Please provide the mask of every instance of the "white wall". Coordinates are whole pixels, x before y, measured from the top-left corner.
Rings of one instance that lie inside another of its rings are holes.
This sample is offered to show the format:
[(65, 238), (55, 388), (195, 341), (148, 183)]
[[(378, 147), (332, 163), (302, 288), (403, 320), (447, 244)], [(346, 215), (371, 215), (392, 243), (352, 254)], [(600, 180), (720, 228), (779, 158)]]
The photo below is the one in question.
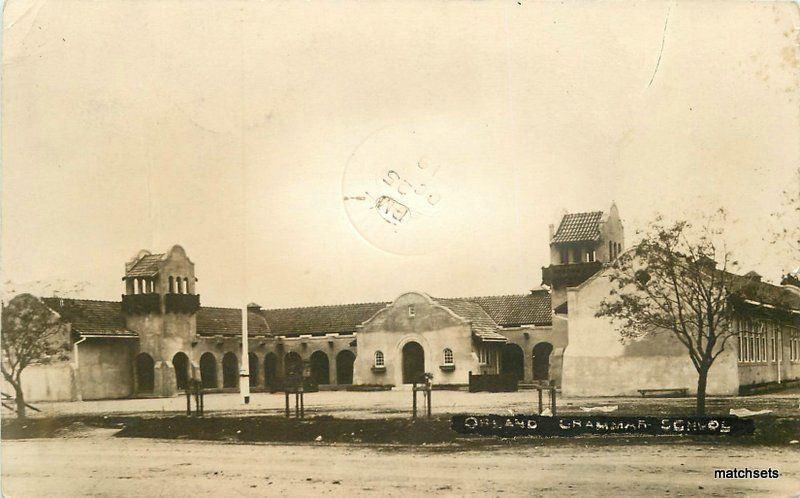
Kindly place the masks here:
[[(377, 313), (357, 332), (358, 342), (358, 352), (354, 368), (354, 384), (402, 385), (402, 347), (410, 341), (414, 341), (422, 345), (425, 355), (425, 371), (433, 374), (433, 384), (468, 384), (468, 371), (478, 372), (477, 358), (472, 352), (472, 338), (470, 325), (448, 309), (436, 303), (423, 294), (409, 293), (401, 296), (389, 307)], [(442, 371), (439, 366), (443, 364), (443, 348), (450, 348), (454, 355), (455, 370), (451, 372)], [(384, 353), (386, 372), (373, 372), (374, 353), (379, 350)], [(413, 304), (416, 316), (409, 316), (408, 308)]]
[[(690, 393), (696, 393), (697, 374), (685, 348), (669, 331), (629, 344), (622, 344), (617, 326), (607, 319), (595, 317), (595, 313), (601, 301), (608, 296), (610, 285), (607, 275), (608, 270), (604, 270), (581, 286), (568, 290), (568, 326), (569, 344), (564, 353), (562, 377), (562, 390), (565, 396), (639, 396), (638, 389), (666, 388), (688, 388)], [(737, 395), (739, 384), (735, 346), (730, 343), (727, 351), (718, 357), (709, 374), (707, 393), (713, 395)]]

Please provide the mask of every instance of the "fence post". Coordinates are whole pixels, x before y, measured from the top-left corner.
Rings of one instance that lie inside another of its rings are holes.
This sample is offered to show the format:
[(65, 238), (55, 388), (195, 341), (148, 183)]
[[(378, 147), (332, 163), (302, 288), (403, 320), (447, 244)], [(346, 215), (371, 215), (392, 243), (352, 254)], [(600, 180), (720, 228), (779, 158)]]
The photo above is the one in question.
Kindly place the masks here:
[(195, 400), (195, 410), (194, 414), (199, 417), (200, 415), (200, 390), (199, 385), (195, 383), (193, 387), (193, 389)]
[(417, 414), (417, 386), (416, 382), (413, 382), (412, 387), (412, 391), (413, 395), (412, 396), (413, 400), (412, 405), (412, 418), (416, 418)]
[(550, 396), (551, 406), (552, 416), (556, 416), (556, 390), (553, 386), (550, 389)]
[(304, 390), (301, 386), (299, 395), (300, 399), (300, 418), (303, 419), (304, 417)]
[(187, 417), (191, 415), (191, 399), (190, 386), (191, 385), (187, 384), (185, 392), (186, 396), (186, 411)]
[(284, 387), (285, 399), (285, 412), (286, 418), (290, 418), (290, 409), (289, 394), (288, 390)]
[(538, 397), (538, 414), (541, 415), (543, 411), (543, 394), (542, 389), (541, 387), (537, 387)]
[(430, 386), (427, 386), (427, 392), (426, 390), (427, 398), (427, 418), (429, 419), (431, 418), (432, 410), (431, 403), (432, 391)]

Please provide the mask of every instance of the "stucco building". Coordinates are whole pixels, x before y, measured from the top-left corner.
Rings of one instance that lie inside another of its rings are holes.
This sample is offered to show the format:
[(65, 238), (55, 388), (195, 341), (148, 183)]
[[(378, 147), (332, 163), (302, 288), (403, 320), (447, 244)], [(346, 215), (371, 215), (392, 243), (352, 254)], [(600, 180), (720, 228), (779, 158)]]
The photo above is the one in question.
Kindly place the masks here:
[[(200, 379), (207, 390), (238, 390), (241, 362), (248, 361), (252, 390), (271, 390), (291, 375), (303, 375), (322, 389), (345, 389), (351, 386), (400, 387), (429, 372), (437, 386), (465, 387), (472, 375), (501, 375), (517, 379), (522, 387), (536, 381), (554, 382), (566, 395), (631, 395), (646, 388), (694, 388), (697, 376), (682, 346), (665, 335), (622, 345), (618, 331), (609, 321), (594, 317), (597, 305), (610, 291), (605, 266), (624, 250), (624, 231), (616, 205), (605, 211), (564, 214), (558, 226), (550, 225), (550, 265), (541, 269), (543, 286), (521, 294), (464, 298), (436, 298), (421, 292), (406, 292), (393, 301), (266, 310), (255, 304), (248, 305), (248, 359), (241, 358), (242, 310), (202, 306), (194, 264), (180, 245), (158, 255), (143, 250), (124, 265), (122, 300), (118, 301), (42, 298), (43, 302), (67, 324), (72, 346), (70, 361), (25, 369), (22, 380), (29, 400), (81, 400), (143, 396), (172, 396), (184, 388), (189, 378)], [(760, 311), (758, 318), (741, 321), (739, 343), (716, 361), (709, 378), (708, 394), (734, 394), (748, 386), (800, 379), (800, 291), (795, 280), (778, 287), (761, 281), (759, 276), (745, 275), (739, 294), (744, 304)]]

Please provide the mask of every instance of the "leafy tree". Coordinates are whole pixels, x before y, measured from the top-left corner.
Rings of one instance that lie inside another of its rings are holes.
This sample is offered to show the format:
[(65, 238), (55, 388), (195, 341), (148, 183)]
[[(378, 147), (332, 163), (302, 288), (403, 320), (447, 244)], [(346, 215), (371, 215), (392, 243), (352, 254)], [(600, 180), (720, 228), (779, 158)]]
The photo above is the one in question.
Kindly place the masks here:
[(28, 365), (48, 363), (54, 359), (63, 360), (68, 358), (69, 342), (65, 328), (58, 317), (37, 298), (29, 294), (20, 294), (11, 299), (2, 310), (2, 329), (0, 339), (0, 344), (2, 351), (2, 359), (0, 363), (5, 380), (14, 388), (15, 392), (18, 417), (25, 418), (26, 408), (21, 379), (22, 372)]
[(613, 285), (609, 296), (602, 301), (595, 316), (607, 318), (621, 326), (622, 340), (636, 339), (651, 334), (672, 334), (685, 348), (698, 374), (696, 409), (698, 415), (704, 414), (708, 373), (717, 357), (723, 352), (730, 339), (738, 333), (730, 326), (734, 311), (729, 300), (739, 278), (727, 271), (737, 264), (718, 241), (721, 230), (714, 228), (714, 220), (696, 230), (687, 220), (666, 224), (659, 216), (642, 235), (641, 242), (615, 260), (610, 268), (610, 279)]

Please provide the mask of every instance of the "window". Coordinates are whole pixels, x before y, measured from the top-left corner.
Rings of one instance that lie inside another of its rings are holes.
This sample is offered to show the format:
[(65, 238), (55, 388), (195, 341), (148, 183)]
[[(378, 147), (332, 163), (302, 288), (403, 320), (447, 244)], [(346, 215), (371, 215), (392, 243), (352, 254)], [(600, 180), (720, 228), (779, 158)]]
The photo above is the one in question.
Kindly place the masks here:
[(409, 305), (408, 308), (408, 313), (409, 317), (414, 317), (415, 315), (415, 309), (414, 305)]
[(778, 334), (777, 326), (773, 326), (771, 330), (770, 339), (771, 362), (777, 362), (777, 332)]
[(168, 283), (168, 292), (170, 293), (174, 293), (175, 291), (174, 282), (174, 278), (173, 276), (169, 276)]
[(790, 327), (789, 330), (790, 352), (790, 361), (800, 361), (800, 331), (794, 327)]
[(756, 322), (750, 319), (739, 321), (738, 354), (738, 361), (745, 363), (758, 363), (771, 361), (777, 361), (778, 349), (778, 345), (777, 332), (776, 328), (768, 323), (760, 322)]
[(587, 262), (595, 262), (596, 260), (596, 251), (594, 250), (587, 252)]
[(444, 361), (444, 365), (450, 365), (454, 364), (454, 359), (452, 350), (448, 348), (445, 348), (443, 352)]
[(376, 351), (374, 357), (374, 366), (377, 367), (383, 367), (385, 366), (384, 355), (381, 351)]
[(481, 345), (478, 352), (479, 356), (479, 363), (485, 365), (494, 365), (494, 352), (489, 346), (485, 345)]
[(743, 361), (743, 334), (740, 329), (740, 331), (738, 335), (738, 344), (737, 353), (738, 361), (741, 362)]
[(569, 262), (568, 259), (568, 250), (564, 248), (560, 248), (560, 260), (561, 264), (566, 264)]

